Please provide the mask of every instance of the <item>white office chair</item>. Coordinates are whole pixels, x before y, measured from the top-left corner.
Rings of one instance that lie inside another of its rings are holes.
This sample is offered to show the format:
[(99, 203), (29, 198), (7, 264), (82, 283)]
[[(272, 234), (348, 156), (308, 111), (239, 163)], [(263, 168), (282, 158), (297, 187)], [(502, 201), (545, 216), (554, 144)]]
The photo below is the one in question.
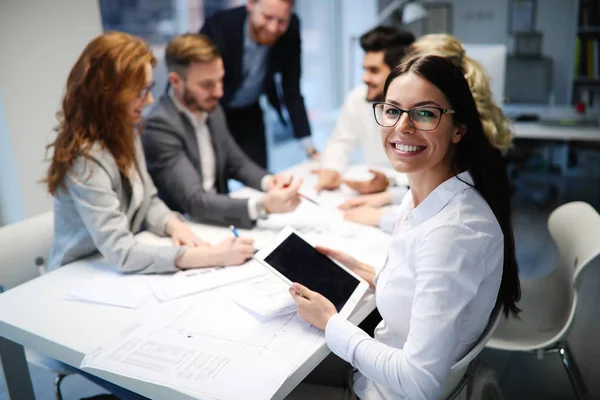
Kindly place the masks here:
[(478, 362), (477, 358), (488, 342), (494, 333), (502, 317), (502, 309), (501, 305), (497, 304), (492, 311), (488, 324), (482, 333), (476, 345), (460, 360), (451, 368), (450, 376), (446, 384), (446, 391), (438, 399), (457, 400), (477, 399), (480, 400), (502, 400), (502, 395), (493, 370)]
[(557, 266), (551, 273), (541, 278), (521, 281), (521, 301), (517, 304), (521, 308), (520, 319), (502, 320), (496, 332), (488, 344), (490, 348), (513, 351), (536, 351), (540, 359), (547, 353), (558, 352), (565, 368), (577, 399), (584, 399), (588, 392), (568, 345), (566, 339), (577, 309), (578, 291), (582, 281), (583, 272), (590, 266), (600, 262), (600, 215), (589, 204), (582, 202), (571, 202), (563, 205), (554, 210), (548, 220), (549, 231), (559, 250), (560, 259)]
[[(54, 230), (54, 216), (52, 211), (14, 224), (0, 228), (0, 277), (0, 291), (8, 290), (39, 276), (51, 249)], [(63, 379), (72, 372), (64, 368), (61, 363), (43, 355), (26, 349), (26, 356), (28, 362), (51, 370), (57, 374), (55, 382), (55, 396), (57, 400), (62, 400), (60, 385)]]

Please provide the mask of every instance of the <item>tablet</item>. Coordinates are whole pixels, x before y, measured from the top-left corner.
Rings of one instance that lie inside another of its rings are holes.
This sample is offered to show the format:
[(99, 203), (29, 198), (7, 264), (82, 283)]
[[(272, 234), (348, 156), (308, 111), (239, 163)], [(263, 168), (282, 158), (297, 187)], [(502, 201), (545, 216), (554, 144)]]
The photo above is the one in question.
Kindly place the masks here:
[(332, 302), (342, 317), (348, 318), (368, 289), (368, 283), (344, 266), (317, 251), (313, 246), (291, 227), (286, 227), (271, 241), (256, 254), (255, 258), (262, 264), (287, 283), (297, 282), (316, 292), (320, 293)]

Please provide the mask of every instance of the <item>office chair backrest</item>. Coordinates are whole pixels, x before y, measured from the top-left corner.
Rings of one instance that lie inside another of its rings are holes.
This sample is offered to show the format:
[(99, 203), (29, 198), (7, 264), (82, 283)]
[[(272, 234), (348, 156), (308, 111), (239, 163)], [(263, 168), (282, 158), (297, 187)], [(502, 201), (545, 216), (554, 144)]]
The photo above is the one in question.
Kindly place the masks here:
[(473, 348), (454, 365), (452, 366), (449, 378), (446, 384), (446, 389), (443, 395), (438, 399), (446, 399), (453, 396), (451, 395), (457, 388), (463, 379), (466, 372), (469, 366), (484, 348), (492, 336), (498, 325), (502, 316), (501, 312), (502, 308), (501, 304), (496, 304), (490, 315), (489, 321), (481, 335), (478, 341)]
[(40, 272), (36, 262), (45, 264), (51, 249), (54, 232), (54, 217), (53, 212), (49, 212), (14, 224), (5, 226), (0, 228), (0, 285), (7, 290), (39, 276)]
[(462, 43), (467, 55), (481, 64), (489, 77), (493, 100), (501, 108), (504, 102), (505, 94), (506, 65), (507, 49), (505, 44), (474, 44)]
[(548, 222), (548, 228), (560, 252), (560, 259), (558, 267), (562, 267), (571, 277), (576, 288), (580, 285), (579, 278), (581, 273), (585, 266), (590, 264), (600, 253), (600, 216), (592, 206), (584, 202), (572, 202), (563, 205), (554, 210), (550, 216)]

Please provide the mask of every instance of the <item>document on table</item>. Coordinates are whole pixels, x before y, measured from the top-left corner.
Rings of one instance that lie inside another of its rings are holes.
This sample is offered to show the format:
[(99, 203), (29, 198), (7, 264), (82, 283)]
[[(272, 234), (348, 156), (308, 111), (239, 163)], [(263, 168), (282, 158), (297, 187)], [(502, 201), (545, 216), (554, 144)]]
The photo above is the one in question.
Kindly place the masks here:
[(283, 280), (271, 273), (264, 277), (239, 286), (238, 290), (232, 293), (232, 297), (235, 302), (242, 307), (263, 317), (269, 318), (295, 313), (297, 309), (289, 290), (289, 286)]
[[(269, 230), (278, 232), (286, 226), (290, 226), (301, 231), (306, 229), (311, 230), (318, 230), (324, 233), (328, 233), (345, 237), (353, 236), (357, 232), (354, 225), (352, 225), (343, 219), (343, 213), (335, 208), (324, 205), (318, 206), (306, 201), (302, 201), (294, 212), (270, 215), (267, 219), (257, 221), (257, 227), (261, 229)], [(317, 202), (321, 201), (319, 197), (314, 197)]]
[(270, 399), (319, 338), (324, 340), (321, 332), (301, 321), (296, 314), (261, 321), (243, 310), (225, 296), (215, 293), (212, 297), (207, 294), (200, 300), (192, 303), (186, 308), (170, 307), (168, 302), (158, 314), (157, 322), (135, 326), (87, 355), (80, 368), (101, 370), (176, 389), (192, 396), (232, 400), (239, 399)]
[(254, 259), (241, 266), (220, 267), (208, 268), (200, 268), (177, 272), (171, 276), (147, 276), (147, 282), (156, 298), (160, 301), (167, 301), (205, 291), (263, 276), (270, 273)]
[(138, 275), (127, 275), (121, 274), (115, 271), (106, 271), (104, 275), (98, 276), (93, 279), (83, 284), (72, 289), (65, 297), (68, 300), (94, 303), (129, 308), (137, 308), (152, 297), (152, 292), (149, 287), (144, 276)]

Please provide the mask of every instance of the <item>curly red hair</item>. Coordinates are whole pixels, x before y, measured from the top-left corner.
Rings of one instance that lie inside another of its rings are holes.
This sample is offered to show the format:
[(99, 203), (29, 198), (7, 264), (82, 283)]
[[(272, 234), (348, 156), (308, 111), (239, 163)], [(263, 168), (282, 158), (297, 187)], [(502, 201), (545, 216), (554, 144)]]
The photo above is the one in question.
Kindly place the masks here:
[(127, 176), (130, 168), (135, 160), (135, 129), (127, 112), (127, 104), (137, 97), (146, 84), (145, 67), (149, 63), (153, 66), (157, 63), (148, 45), (140, 38), (120, 32), (108, 32), (92, 40), (86, 47), (73, 67), (67, 79), (66, 91), (62, 103), (62, 109), (57, 113), (58, 125), (55, 129), (58, 134), (54, 142), (48, 145), (47, 149), (55, 148), (45, 180), (49, 191), (53, 196), (59, 187), (64, 186), (64, 177), (78, 156), (87, 156), (93, 144), (97, 143), (110, 151), (122, 173)]

